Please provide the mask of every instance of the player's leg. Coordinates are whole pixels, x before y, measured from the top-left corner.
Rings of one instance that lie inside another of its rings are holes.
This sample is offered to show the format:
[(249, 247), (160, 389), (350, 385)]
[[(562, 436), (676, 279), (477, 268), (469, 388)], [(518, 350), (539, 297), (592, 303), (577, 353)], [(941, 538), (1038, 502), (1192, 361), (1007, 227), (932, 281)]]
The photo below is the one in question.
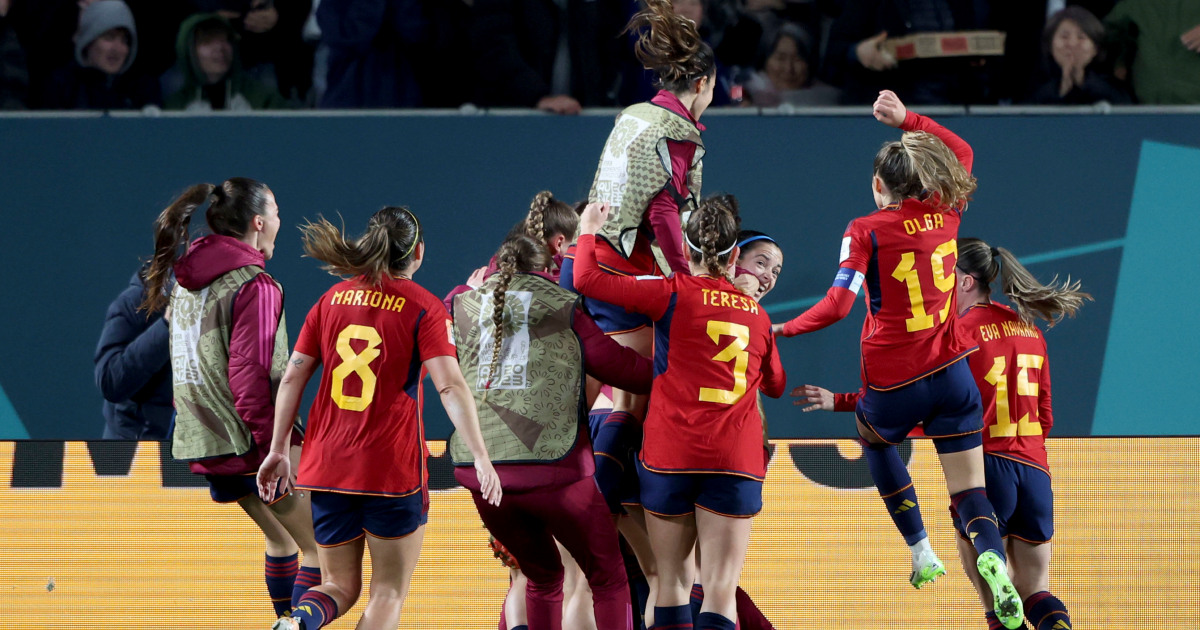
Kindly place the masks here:
[[(289, 615), (293, 604), (292, 595), (298, 568), (298, 547), (288, 531), (256, 494), (249, 494), (237, 500), (238, 505), (243, 509), (264, 535), (265, 547), (265, 579), (276, 617)], [(288, 499), (291, 495), (287, 495), (278, 501), (292, 503)]]
[(519, 569), (510, 569), (510, 588), (506, 596), (504, 604), (500, 630), (528, 630), (527, 610), (526, 605), (527, 579)]
[(479, 493), (472, 492), (472, 498), (483, 522), (493, 536), (503, 544), (513, 556), (527, 579), (526, 592), (526, 613), (529, 627), (560, 630), (562, 615), (564, 570), (553, 538), (547, 525), (537, 515), (537, 508), (552, 498), (546, 490), (506, 494), (500, 506), (494, 506), (484, 501)]
[(705, 589), (701, 612), (693, 624), (697, 630), (733, 630), (737, 619), (737, 590), (750, 538), (752, 517), (762, 510), (762, 482), (732, 475), (709, 474), (700, 476), (701, 490), (696, 500), (696, 525), (700, 553), (703, 559), (700, 565), (700, 581)]
[(593, 608), (593, 598), (585, 573), (566, 548), (556, 541), (561, 561), (564, 567), (564, 593), (563, 624), (565, 628), (584, 630), (597, 630), (597, 625)]
[(323, 582), (305, 592), (294, 607), (291, 619), (293, 625), (277, 625), (278, 628), (294, 628), (300, 630), (316, 630), (330, 623), (356, 603), (362, 591), (362, 559), (365, 548), (362, 505), (363, 497), (332, 492), (313, 491), (308, 493), (311, 501), (315, 539), (318, 545)]
[(1071, 623), (1067, 607), (1049, 589), (1049, 568), (1052, 554), (1053, 518), (1053, 494), (1049, 473), (1036, 467), (1013, 463), (1022, 481), (1021, 508), (1009, 524), (1009, 545), (1013, 582), (1024, 601), (1027, 621), (1034, 630), (1069, 630)]
[(301, 558), (290, 594), (292, 605), (296, 604), (306, 590), (321, 583), (321, 576), (318, 547), (314, 538), (310, 493), (304, 490), (296, 490), (269, 506), (271, 513), (284, 528), (301, 551)]
[(620, 517), (617, 522), (618, 530), (633, 552), (646, 583), (647, 592), (645, 605), (642, 609), (644, 624), (648, 628), (654, 624), (653, 612), (658, 592), (659, 578), (658, 565), (652, 550), (646, 523), (646, 514), (641, 505), (627, 504), (623, 506), (628, 516)]
[(372, 561), (372, 572), (368, 602), (361, 618), (356, 626), (356, 630), (393, 630), (398, 627), (402, 608), (410, 588), (412, 575), (419, 557), (426, 527), (422, 524), (406, 536), (398, 538), (379, 538), (369, 534), (366, 538)]
[(945, 567), (930, 546), (913, 481), (905, 463), (899, 453), (897, 446), (928, 412), (928, 384), (922, 380), (895, 391), (881, 392), (867, 389), (856, 408), (857, 428), (864, 456), (876, 487), (893, 522), (909, 547), (912, 561), (910, 583), (918, 589), (945, 573)]

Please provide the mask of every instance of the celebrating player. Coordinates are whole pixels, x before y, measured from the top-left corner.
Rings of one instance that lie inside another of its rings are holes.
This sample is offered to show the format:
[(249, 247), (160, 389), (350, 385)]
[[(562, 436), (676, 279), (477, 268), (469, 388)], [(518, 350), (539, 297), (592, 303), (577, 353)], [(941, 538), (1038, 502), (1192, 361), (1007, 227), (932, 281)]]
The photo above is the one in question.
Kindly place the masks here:
[(930, 546), (910, 476), (895, 447), (920, 423), (938, 451), (953, 509), (960, 515), (979, 555), (978, 567), (995, 596), (994, 608), (1008, 629), (1021, 625), (1021, 600), (1009, 580), (1002, 539), (986, 492), (982, 451), (982, 407), (968, 367), (962, 360), (977, 347), (956, 331), (954, 303), (956, 242), (960, 217), (977, 183), (970, 173), (974, 152), (961, 138), (931, 120), (907, 110), (893, 92), (883, 90), (874, 105), (874, 117), (905, 132), (900, 141), (886, 143), (876, 155), (872, 188), (878, 211), (850, 222), (843, 239), (840, 265), (833, 284), (822, 301), (792, 321), (777, 327), (781, 335), (792, 336), (821, 329), (847, 316), (859, 289), (865, 284), (868, 312), (862, 332), (861, 359), (864, 394), (857, 404), (858, 431), (876, 487), (912, 553), (913, 570), (909, 581), (918, 588), (946, 572)]
[(473, 386), (484, 438), (507, 492), (503, 506), (489, 505), (468, 471), (473, 457), (457, 432), (451, 436), (449, 447), (460, 483), (471, 490), (482, 519), (497, 540), (510, 552), (527, 578), (526, 597), (529, 626), (532, 630), (561, 627), (564, 572), (554, 540), (560, 541), (583, 570), (590, 585), (597, 628), (629, 629), (630, 611), (629, 591), (615, 530), (606, 505), (591, 476), (594, 468), (582, 416), (585, 409), (584, 372), (632, 392), (649, 392), (651, 376), (650, 361), (611, 340), (577, 307), (579, 296), (556, 285), (547, 272), (552, 260), (542, 240), (519, 234), (508, 239), (495, 255), (500, 270), (479, 288), (457, 296), (454, 301), (455, 336), (459, 346), (459, 361), (464, 377)]
[[(177, 281), (170, 297), (169, 329), (176, 422), (172, 443), (172, 456), (187, 461), (192, 472), (205, 475), (213, 500), (219, 503), (237, 502), (263, 532), (266, 544), (265, 577), (276, 615), (285, 616), (305, 589), (321, 580), (308, 500), (304, 496), (278, 492), (260, 499), (254, 485), (254, 474), (268, 452), (275, 413), (273, 398), (284, 370), (288, 345), (280, 285), (263, 268), (272, 255), (280, 222), (276, 198), (266, 184), (245, 178), (232, 178), (217, 186), (202, 183), (191, 187), (160, 214), (155, 223), (155, 253), (145, 275), (146, 291), (143, 306), (150, 312), (160, 311), (168, 300), (163, 291), (173, 269)], [(178, 249), (188, 243), (188, 228), (193, 212), (207, 202), (206, 221), (213, 234), (196, 239), (177, 261)], [(299, 443), (299, 433), (293, 430), (293, 415), (287, 416), (280, 443), (281, 454)], [(298, 566), (297, 549), (303, 550), (303, 566)]]
[(305, 592), (290, 618), (280, 619), (275, 629), (317, 630), (354, 605), (360, 594), (364, 544), (370, 548), (373, 569), (369, 601), (357, 629), (396, 629), (422, 543), (428, 508), (426, 449), (420, 405), (422, 376), (428, 370), (465, 450), (473, 455), (476, 480), (484, 501), (499, 504), (502, 489), (483, 443), (473, 401), (458, 369), (449, 316), (438, 299), (412, 280), (425, 254), (419, 221), (406, 207), (385, 207), (373, 215), (360, 239), (349, 241), (335, 225), (323, 219), (302, 227), (306, 255), (324, 262), (330, 274), (353, 277), (333, 285), (311, 309), (303, 326), (279, 390), (272, 446), (258, 473), (259, 492), (266, 497), (290, 482), (290, 462), (284, 455), (289, 419), (295, 415), (303, 390), (321, 362), (326, 365), (310, 415), (307, 437), (296, 485), (311, 490), (314, 527), (326, 573), (324, 583)]
[(638, 464), (642, 503), (646, 511), (651, 545), (658, 564), (660, 582), (654, 609), (654, 628), (689, 627), (693, 622), (689, 602), (694, 566), (691, 556), (698, 539), (703, 558), (701, 578), (707, 593), (695, 628), (732, 630), (736, 613), (735, 593), (749, 541), (751, 518), (761, 510), (765, 463), (762, 451), (762, 425), (754, 393), (760, 390), (774, 398), (782, 394), (785, 380), (765, 310), (734, 287), (725, 273), (737, 256), (737, 208), (727, 196), (704, 201), (689, 221), (685, 238), (690, 251), (690, 275), (633, 278), (604, 273), (596, 260), (597, 233), (609, 218), (608, 204), (591, 203), (583, 213), (575, 265), (576, 285), (584, 295), (621, 306), (655, 321), (655, 377)]

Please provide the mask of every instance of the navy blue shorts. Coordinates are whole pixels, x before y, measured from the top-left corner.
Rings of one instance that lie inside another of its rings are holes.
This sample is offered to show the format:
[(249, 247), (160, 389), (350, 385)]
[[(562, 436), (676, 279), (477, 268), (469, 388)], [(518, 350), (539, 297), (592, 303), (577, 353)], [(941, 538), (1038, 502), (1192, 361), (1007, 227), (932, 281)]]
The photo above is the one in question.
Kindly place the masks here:
[(626, 423), (606, 422), (612, 410), (597, 410), (589, 413), (589, 431), (597, 467), (596, 481), (612, 514), (623, 514), (625, 505), (640, 505), (640, 487), (635, 462), (642, 438), (642, 429), (639, 423), (630, 422)]
[(350, 494), (324, 491), (311, 491), (311, 498), (315, 540), (321, 547), (334, 547), (356, 540), (367, 534), (380, 539), (396, 539), (408, 536), (427, 522), (427, 494), (424, 490), (400, 497)]
[(948, 367), (895, 390), (879, 391), (867, 388), (856, 407), (856, 417), (888, 444), (900, 444), (916, 426), (922, 425), (926, 435), (933, 439), (938, 452), (956, 452), (982, 445), (983, 417), (981, 399), (967, 361), (959, 360)]
[[(985, 454), (986, 487), (988, 498), (993, 505), (1001, 536), (1015, 538), (1034, 544), (1049, 542), (1053, 535), (1053, 494), (1050, 475), (1040, 468), (995, 455)], [(962, 537), (962, 528), (957, 513), (951, 507), (951, 514), (956, 528)]]
[(646, 511), (659, 516), (672, 517), (692, 514), (697, 507), (722, 516), (745, 518), (754, 516), (762, 510), (762, 481), (735, 475), (716, 473), (661, 473), (648, 470), (638, 456), (637, 467), (641, 489), (641, 502)]
[[(582, 301), (584, 310), (606, 334), (616, 334), (634, 331), (649, 326), (653, 323), (649, 317), (636, 313), (629, 313), (624, 307), (586, 297)], [(578, 293), (574, 286), (573, 279), (574, 257), (565, 257), (562, 262), (559, 279), (559, 285), (573, 292)]]
[[(210, 486), (210, 496), (216, 503), (231, 503), (236, 502), (247, 496), (253, 495), (258, 496), (257, 474), (248, 474), (246, 475), (204, 475)], [(288, 493), (277, 490), (276, 496), (269, 502), (264, 503), (271, 505), (285, 497)]]

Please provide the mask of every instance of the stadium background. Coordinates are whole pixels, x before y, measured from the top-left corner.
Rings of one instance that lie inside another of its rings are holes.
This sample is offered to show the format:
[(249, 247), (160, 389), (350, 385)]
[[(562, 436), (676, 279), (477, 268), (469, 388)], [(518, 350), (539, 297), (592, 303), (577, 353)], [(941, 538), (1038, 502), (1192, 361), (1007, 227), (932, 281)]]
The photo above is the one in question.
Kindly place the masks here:
[[(158, 628), (210, 614), (246, 614), (234, 627), (258, 627), (263, 614), (259, 537), (238, 511), (214, 506), (179, 468), (165, 484), (157, 444), (143, 443), (126, 471), (92, 466), (135, 447), (84, 443), (101, 435), (100, 397), (93, 384), (91, 357), (107, 306), (152, 247), (150, 225), (156, 213), (189, 184), (241, 175), (264, 180), (277, 193), (283, 224), (270, 270), (284, 285), (293, 341), (310, 303), (334, 280), (300, 255), (296, 226), (306, 218), (342, 215), (353, 232), (382, 204), (409, 204), (424, 224), (429, 254), (417, 281), (441, 295), (482, 264), (539, 189), (571, 201), (585, 196), (614, 112), (564, 118), (534, 115), (448, 116), (421, 114), (162, 117), (75, 115), (0, 116), (0, 264), (5, 269), (0, 327), (0, 439), (45, 441), (0, 443), (0, 610), (8, 611), (1, 627), (67, 627), (78, 614), (93, 614), (95, 627)], [(960, 232), (1012, 249), (1044, 281), (1057, 273), (1081, 278), (1097, 301), (1049, 334), (1056, 426), (1050, 445), (1060, 506), (1054, 579), (1081, 628), (1176, 628), (1198, 617), (1196, 458), (1200, 440), (1148, 436), (1195, 436), (1200, 390), (1193, 382), (1200, 341), (1191, 320), (1200, 273), (1193, 251), (1200, 238), (1200, 116), (1140, 109), (1106, 116), (954, 109), (930, 111), (974, 146), (980, 187)], [(767, 403), (772, 438), (804, 438), (771, 464), (764, 516), (757, 522), (745, 584), (782, 628), (975, 627), (978, 607), (954, 559), (940, 476), (927, 443), (916, 445), (913, 466), (937, 549), (954, 571), (930, 593), (912, 591), (904, 582), (908, 565), (891, 529), (851, 442), (849, 416), (798, 413), (787, 400)], [(829, 116), (706, 115), (705, 193), (734, 192), (742, 202), (744, 227), (771, 232), (787, 255), (782, 280), (765, 304), (776, 320), (793, 317), (826, 292), (845, 223), (869, 209), (870, 161), (879, 144), (896, 136), (860, 109)], [(505, 583), (462, 488), (435, 493), (431, 526), (404, 626), (490, 628)], [(860, 302), (846, 322), (781, 346), (790, 384), (817, 383), (840, 391), (857, 387)], [(437, 405), (428, 405), (429, 437), (442, 439), (450, 427)]]

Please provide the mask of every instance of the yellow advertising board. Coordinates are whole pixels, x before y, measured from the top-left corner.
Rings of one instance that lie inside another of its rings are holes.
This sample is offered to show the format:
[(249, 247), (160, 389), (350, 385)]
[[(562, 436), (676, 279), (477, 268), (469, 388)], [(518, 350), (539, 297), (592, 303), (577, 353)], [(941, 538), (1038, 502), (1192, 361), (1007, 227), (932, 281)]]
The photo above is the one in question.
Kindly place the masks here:
[[(263, 581), (262, 537), (238, 507), (213, 504), (206, 489), (167, 469), (157, 443), (0, 443), (0, 630), (67, 628), (159, 629), (170, 628), (269, 628), (273, 617)], [(854, 441), (777, 441), (765, 488), (764, 511), (756, 520), (742, 585), (780, 629), (983, 629), (981, 608), (957, 562), (943, 481), (932, 446), (923, 440), (906, 450), (933, 545), (951, 573), (920, 592), (908, 586), (909, 555), (870, 482)], [(1075, 627), (1112, 630), (1194, 628), (1200, 616), (1200, 438), (1082, 438), (1050, 440), (1051, 467), (1055, 475), (1056, 521), (1052, 590), (1068, 605)], [(424, 549), (401, 628), (494, 629), (508, 576), (486, 547), (486, 537), (466, 490), (454, 486), (441, 457), (431, 465), (433, 492)], [(330, 628), (352, 628), (364, 605), (362, 601)], [(443, 442), (430, 442), (435, 455), (444, 453)]]

